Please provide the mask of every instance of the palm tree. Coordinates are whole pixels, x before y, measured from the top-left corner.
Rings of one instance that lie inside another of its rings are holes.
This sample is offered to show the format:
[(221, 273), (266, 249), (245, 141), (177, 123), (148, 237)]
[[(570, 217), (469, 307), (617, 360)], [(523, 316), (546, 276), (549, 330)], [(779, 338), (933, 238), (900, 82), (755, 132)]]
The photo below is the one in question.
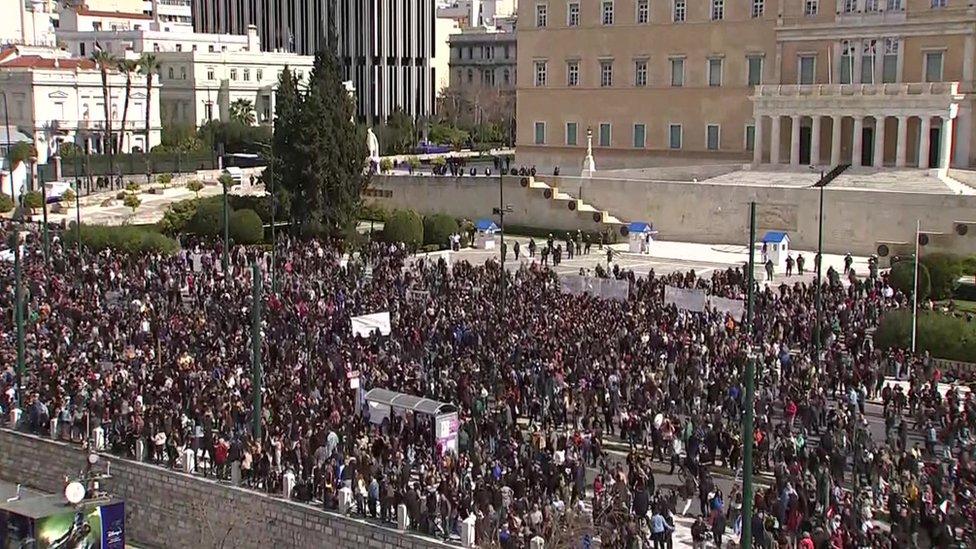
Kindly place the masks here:
[(246, 126), (250, 126), (255, 123), (255, 119), (253, 103), (249, 100), (245, 99), (236, 99), (230, 106), (230, 116), (232, 120), (235, 120)]
[(146, 76), (146, 99), (145, 122), (145, 152), (149, 152), (150, 148), (151, 110), (151, 95), (153, 79), (153, 75), (159, 72), (160, 66), (155, 55), (151, 53), (143, 53), (138, 62), (140, 72)]
[(101, 73), (102, 89), (104, 105), (105, 129), (103, 136), (103, 153), (107, 153), (111, 156), (113, 152), (112, 142), (111, 109), (111, 100), (108, 85), (108, 72), (111, 67), (116, 67), (117, 63), (115, 57), (109, 52), (104, 50), (98, 49), (91, 55), (91, 60), (95, 62)]
[(125, 91), (123, 111), (121, 120), (120, 137), (117, 146), (117, 153), (122, 155), (123, 144), (126, 134), (126, 125), (131, 91), (132, 79), (132, 75), (138, 70), (138, 61), (126, 59), (122, 59), (118, 61), (118, 70), (125, 75)]

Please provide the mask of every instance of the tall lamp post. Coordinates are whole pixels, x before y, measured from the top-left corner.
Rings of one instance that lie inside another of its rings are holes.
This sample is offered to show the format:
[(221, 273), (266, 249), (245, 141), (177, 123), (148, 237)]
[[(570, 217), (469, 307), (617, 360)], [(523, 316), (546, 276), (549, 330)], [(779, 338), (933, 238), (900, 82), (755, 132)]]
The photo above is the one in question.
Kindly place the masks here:
[(42, 224), (43, 254), (45, 267), (49, 265), (50, 257), (49, 232), (47, 211), (48, 209), (46, 189), (46, 184), (40, 181), (40, 177), (36, 174), (37, 168), (37, 155), (32, 155), (30, 159), (31, 165), (30, 175), (32, 186), (36, 175), (37, 183), (41, 186), (42, 202)]
[(262, 348), (261, 335), (261, 320), (262, 276), (259, 262), (255, 261), (252, 265), (252, 320), (251, 333), (252, 355), (252, 434), (255, 440), (260, 441), (262, 437), (262, 375), (261, 352)]
[[(19, 226), (12, 231), (10, 244), (14, 254), (15, 288), (15, 306), (14, 317), (16, 329), (16, 366), (15, 371), (17, 382), (15, 395), (18, 410), (22, 404), (22, 388), (25, 365), (25, 338), (23, 292), (21, 260), (21, 244)], [(12, 134), (9, 119), (9, 110), (7, 104), (7, 93), (2, 94), (4, 109), (4, 117), (7, 155), (9, 155)], [(10, 195), (12, 200), (16, 195), (16, 191), (13, 177), (10, 177)], [(16, 215), (12, 216), (16, 220)]]
[(821, 359), (822, 333), (822, 278), (823, 244), (824, 204), (825, 173), (822, 169), (820, 173), (820, 178), (817, 184), (819, 188), (819, 206), (818, 229), (818, 249), (815, 263), (816, 273), (816, 313), (817, 317), (815, 342), (816, 362), (818, 370), (822, 370)]
[(503, 321), (506, 309), (506, 289), (507, 277), (505, 267), (505, 261), (506, 257), (505, 250), (505, 223), (504, 221), (506, 213), (511, 213), (514, 208), (510, 205), (504, 205), (503, 182), (503, 177), (499, 176), (499, 206), (493, 209), (493, 214), (499, 216), (500, 224), (500, 243), (499, 250), (501, 262), (501, 273), (500, 302), (501, 306), (500, 313)]
[(752, 347), (754, 295), (754, 256), (756, 225), (756, 202), (751, 202), (749, 207), (750, 217), (750, 232), (748, 248), (749, 252), (746, 327), (747, 353), (744, 371), (745, 385), (745, 396), (743, 426), (743, 484), (742, 525), (741, 546), (745, 548), (751, 548), (752, 534), (752, 518), (754, 498), (753, 475), (754, 417), (755, 393), (755, 364)]

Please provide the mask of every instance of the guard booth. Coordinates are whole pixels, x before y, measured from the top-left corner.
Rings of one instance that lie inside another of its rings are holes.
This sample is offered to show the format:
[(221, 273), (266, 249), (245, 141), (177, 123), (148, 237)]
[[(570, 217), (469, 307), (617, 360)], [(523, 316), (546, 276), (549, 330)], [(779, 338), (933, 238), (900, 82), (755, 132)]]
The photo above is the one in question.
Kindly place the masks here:
[(495, 249), (497, 236), (500, 231), (499, 227), (491, 219), (481, 219), (475, 222), (475, 228), (476, 232), (474, 242), (474, 248), (488, 250)]
[(654, 237), (658, 232), (653, 229), (653, 224), (648, 222), (636, 221), (630, 223), (628, 227), (629, 251), (632, 253), (650, 253), (650, 247)]
[(449, 451), (456, 453), (459, 424), (457, 409), (455, 405), (380, 388), (373, 388), (366, 393), (365, 398), (368, 409), (370, 423), (378, 425), (399, 420), (415, 422), (421, 426), (430, 426), (433, 433), (435, 444), (441, 453)]
[(762, 261), (764, 265), (767, 260), (771, 260), (776, 272), (785, 272), (786, 266), (786, 260), (790, 252), (789, 238), (787, 232), (775, 231), (769, 231), (764, 234), (761, 240), (763, 253), (762, 254)]

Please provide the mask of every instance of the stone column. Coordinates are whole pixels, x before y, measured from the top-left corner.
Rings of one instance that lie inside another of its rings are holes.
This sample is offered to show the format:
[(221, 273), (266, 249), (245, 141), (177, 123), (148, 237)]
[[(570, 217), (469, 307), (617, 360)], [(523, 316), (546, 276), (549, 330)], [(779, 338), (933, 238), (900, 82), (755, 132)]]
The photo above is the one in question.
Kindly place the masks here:
[(770, 164), (778, 164), (780, 160), (780, 142), (781, 120), (781, 116), (778, 114), (771, 116), (771, 132), (770, 155)]
[(885, 123), (886, 117), (882, 115), (876, 115), (875, 120), (874, 145), (873, 164), (875, 168), (882, 168), (884, 164), (885, 136)]
[(939, 162), (938, 169), (946, 169), (950, 167), (952, 153), (953, 123), (953, 119), (948, 116), (942, 116), (942, 128), (940, 132), (940, 140), (939, 142), (940, 148)]
[(820, 165), (821, 161), (820, 156), (820, 143), (821, 121), (821, 116), (817, 115), (813, 115), (811, 118), (811, 146), (810, 161), (811, 165)]
[(851, 165), (856, 167), (861, 165), (861, 160), (863, 141), (862, 143), (863, 133), (863, 122), (864, 120), (862, 116), (854, 116), (853, 120), (852, 151)]
[(863, 40), (852, 40), (851, 43), (854, 49), (854, 56), (852, 60), (853, 69), (852, 84), (861, 83), (862, 62), (863, 50)]
[(897, 119), (898, 123), (897, 132), (896, 157), (895, 166), (899, 168), (904, 168), (907, 164), (906, 158), (907, 154), (907, 126), (909, 118), (906, 116), (898, 116)]
[(798, 166), (800, 157), (800, 131), (801, 117), (798, 115), (791, 115), (791, 139), (790, 160), (790, 164), (794, 166)]
[(953, 166), (960, 168), (966, 168), (969, 164), (971, 137), (972, 112), (970, 108), (966, 106), (960, 106), (957, 116), (954, 123), (957, 129), (955, 142)]
[(841, 162), (841, 145), (842, 133), (841, 135), (843, 117), (839, 115), (832, 115), (832, 133), (831, 156), (831, 166), (838, 166)]
[(763, 159), (763, 116), (760, 115), (755, 116), (754, 128), (754, 137), (753, 164), (758, 165), (762, 163)]
[(921, 120), (919, 137), (918, 156), (918, 167), (922, 169), (926, 169), (929, 167), (928, 160), (929, 162), (930, 139), (931, 119), (929, 115), (922, 115)]

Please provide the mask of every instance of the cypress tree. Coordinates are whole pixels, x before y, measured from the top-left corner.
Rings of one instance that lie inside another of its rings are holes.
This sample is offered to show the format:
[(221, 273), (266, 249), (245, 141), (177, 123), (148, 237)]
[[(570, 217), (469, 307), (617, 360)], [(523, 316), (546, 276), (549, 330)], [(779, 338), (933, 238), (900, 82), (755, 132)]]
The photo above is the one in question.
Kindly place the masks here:
[(274, 187), (278, 205), (288, 205), (292, 220), (302, 219), (305, 215), (302, 209), (303, 204), (301, 200), (291, 200), (292, 197), (300, 196), (298, 187), (300, 180), (298, 167), (302, 166), (295, 147), (301, 139), (301, 109), (302, 97), (292, 71), (286, 66), (279, 77), (279, 84), (275, 94), (275, 121), (272, 141), (273, 155), (271, 162), (273, 166)]

